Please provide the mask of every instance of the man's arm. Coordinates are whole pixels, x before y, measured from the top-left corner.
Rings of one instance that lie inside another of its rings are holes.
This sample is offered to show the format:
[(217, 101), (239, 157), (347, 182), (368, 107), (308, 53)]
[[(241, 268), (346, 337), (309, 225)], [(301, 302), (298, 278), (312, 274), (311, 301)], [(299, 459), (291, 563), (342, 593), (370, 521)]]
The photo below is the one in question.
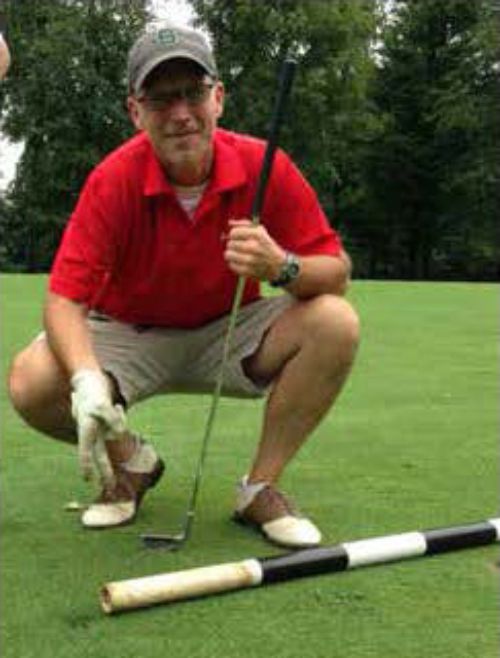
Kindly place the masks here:
[[(225, 258), (231, 270), (237, 274), (270, 282), (279, 278), (281, 269), (286, 259), (286, 252), (269, 234), (263, 225), (253, 225), (250, 220), (233, 220), (229, 223), (231, 228), (225, 252)], [(351, 272), (351, 261), (346, 252), (342, 251), (338, 256), (316, 255), (299, 257), (300, 272), (297, 278), (284, 288), (298, 298), (304, 299), (321, 294), (344, 295), (349, 284)]]
[(51, 292), (48, 292), (44, 310), (44, 323), (49, 345), (57, 359), (70, 378), (80, 369), (101, 370), (91, 342), (90, 334), (87, 324), (87, 310), (86, 306)]
[(49, 291), (44, 310), (44, 321), (48, 343), (59, 362), (70, 378), (72, 389), (71, 401), (72, 413), (77, 425), (80, 462), (83, 474), (88, 480), (92, 475), (94, 463), (103, 482), (114, 483), (113, 470), (104, 446), (104, 440), (112, 438), (120, 438), (126, 430), (125, 415), (123, 408), (113, 404), (111, 387), (107, 377), (102, 371), (92, 345), (90, 332), (87, 325), (87, 308), (83, 305)]
[(344, 251), (337, 257), (323, 255), (299, 257), (300, 272), (297, 278), (283, 288), (299, 299), (303, 299), (322, 294), (333, 294), (343, 296), (347, 291), (350, 281), (352, 268), (350, 256)]

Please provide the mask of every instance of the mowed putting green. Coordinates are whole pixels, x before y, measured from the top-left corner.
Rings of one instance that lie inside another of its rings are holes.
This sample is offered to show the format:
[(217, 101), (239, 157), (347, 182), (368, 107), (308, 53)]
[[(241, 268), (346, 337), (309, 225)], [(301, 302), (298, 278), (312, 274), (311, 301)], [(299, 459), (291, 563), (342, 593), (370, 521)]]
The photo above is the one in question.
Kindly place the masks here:
[[(109, 532), (89, 532), (79, 528), (78, 513), (65, 511), (66, 502), (91, 500), (94, 489), (81, 482), (73, 449), (46, 439), (24, 426), (11, 410), (2, 387), (2, 649), (4, 658), (175, 657), (286, 658), (496, 658), (498, 654), (499, 572), (497, 546), (302, 580), (110, 617), (101, 614), (97, 591), (104, 582), (281, 552), (230, 521), (234, 483), (245, 472), (258, 436), (262, 402), (223, 399), (216, 419), (191, 541), (178, 553), (142, 550), (137, 534), (149, 530), (176, 532), (182, 521), (210, 400), (206, 397), (176, 396), (154, 400), (131, 412), (130, 423), (154, 441), (167, 461), (167, 473), (159, 486), (148, 496), (136, 525)], [(455, 525), (497, 516), (499, 412), (498, 312), (499, 286), (484, 284), (355, 282), (349, 295), (362, 318), (363, 338), (356, 366), (336, 409), (329, 415), (285, 475), (282, 485), (322, 528), (328, 543), (427, 528)], [(1, 281), (2, 314), (1, 353), (4, 375), (11, 356), (39, 331), (40, 311), (46, 279), (42, 276), (4, 275)]]

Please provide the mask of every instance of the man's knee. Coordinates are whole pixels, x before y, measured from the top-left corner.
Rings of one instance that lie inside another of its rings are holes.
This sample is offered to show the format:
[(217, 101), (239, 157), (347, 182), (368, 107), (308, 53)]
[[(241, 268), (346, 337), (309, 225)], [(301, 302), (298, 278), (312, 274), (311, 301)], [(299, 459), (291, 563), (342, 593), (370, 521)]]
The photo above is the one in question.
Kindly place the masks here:
[(358, 316), (355, 310), (344, 298), (333, 295), (322, 295), (309, 302), (308, 315), (305, 326), (308, 339), (314, 341), (325, 353), (331, 350), (338, 356), (343, 356), (348, 362), (353, 359), (359, 342), (360, 334), (360, 324)]
[(44, 433), (66, 440), (73, 440), (74, 431), (69, 406), (69, 387), (55, 359), (42, 345), (32, 344), (13, 359), (8, 376), (8, 391), (12, 405), (19, 415), (32, 427)]
[(32, 400), (34, 391), (30, 374), (29, 361), (25, 350), (14, 357), (9, 370), (7, 383), (8, 391), (12, 404), (17, 411), (21, 414), (32, 405)]

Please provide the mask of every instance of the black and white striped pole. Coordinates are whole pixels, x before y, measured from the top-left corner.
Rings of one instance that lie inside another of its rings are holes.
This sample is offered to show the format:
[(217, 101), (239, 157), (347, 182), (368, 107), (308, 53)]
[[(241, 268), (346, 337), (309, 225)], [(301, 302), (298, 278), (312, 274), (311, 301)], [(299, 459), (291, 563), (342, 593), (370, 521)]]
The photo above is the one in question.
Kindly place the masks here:
[(343, 571), (360, 567), (440, 554), (492, 544), (500, 541), (500, 518), (494, 518), (486, 521), (459, 526), (384, 536), (343, 543), (334, 546), (313, 548), (274, 557), (248, 559), (241, 561), (108, 583), (101, 589), (100, 600), (103, 611), (108, 614), (234, 590), (282, 582), (303, 577)]

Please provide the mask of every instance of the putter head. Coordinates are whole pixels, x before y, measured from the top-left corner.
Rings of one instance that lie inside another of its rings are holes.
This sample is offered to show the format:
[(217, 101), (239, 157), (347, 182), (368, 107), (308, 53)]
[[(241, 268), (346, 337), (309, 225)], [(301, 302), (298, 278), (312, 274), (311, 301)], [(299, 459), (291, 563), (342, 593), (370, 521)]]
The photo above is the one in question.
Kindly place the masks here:
[(144, 533), (140, 535), (140, 537), (145, 547), (149, 548), (169, 550), (171, 551), (178, 550), (186, 543), (191, 534), (191, 530), (194, 517), (194, 513), (192, 509), (190, 509), (186, 517), (182, 531), (176, 534)]
[(175, 535), (153, 534), (142, 534), (140, 537), (145, 547), (156, 549), (162, 549), (172, 551), (179, 550), (185, 542), (187, 538), (185, 533)]

